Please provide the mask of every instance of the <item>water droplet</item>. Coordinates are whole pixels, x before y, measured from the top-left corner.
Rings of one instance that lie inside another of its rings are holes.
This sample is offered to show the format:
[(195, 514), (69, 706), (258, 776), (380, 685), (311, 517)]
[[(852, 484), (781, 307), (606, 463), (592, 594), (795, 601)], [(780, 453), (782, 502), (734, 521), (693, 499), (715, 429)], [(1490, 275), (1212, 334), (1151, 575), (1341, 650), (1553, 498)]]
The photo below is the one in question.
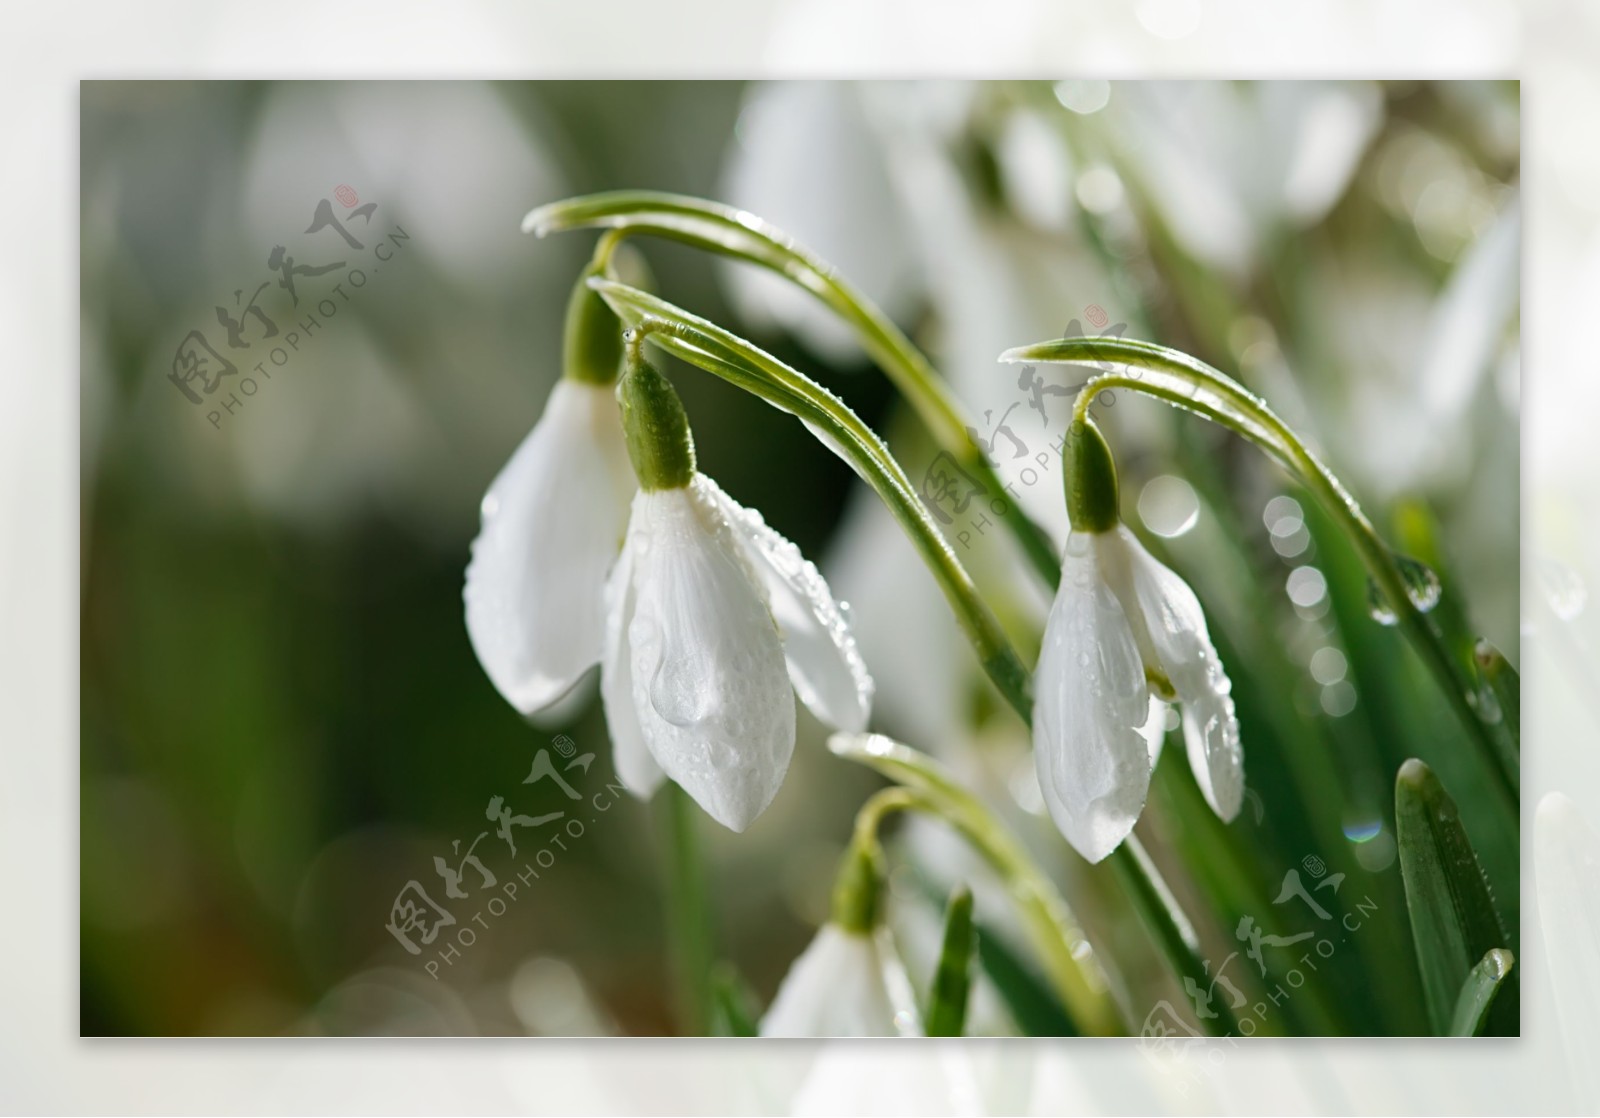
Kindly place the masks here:
[[(1395, 556), (1409, 602), (1420, 612), (1426, 613), (1436, 607), (1441, 595), (1440, 581), (1433, 570), (1419, 561), (1403, 555)], [(1375, 580), (1369, 578), (1367, 586), (1368, 603), (1371, 616), (1381, 624), (1392, 626), (1399, 620), (1386, 596)]]
[(1436, 573), (1429, 567), (1417, 560), (1404, 556), (1397, 556), (1400, 570), (1405, 583), (1407, 595), (1414, 607), (1424, 613), (1433, 609), (1438, 603), (1441, 593), (1441, 583)]
[(1499, 700), (1492, 688), (1486, 685), (1480, 688), (1477, 692), (1469, 695), (1469, 700), (1476, 710), (1481, 721), (1487, 724), (1494, 725), (1502, 722), (1503, 712)]

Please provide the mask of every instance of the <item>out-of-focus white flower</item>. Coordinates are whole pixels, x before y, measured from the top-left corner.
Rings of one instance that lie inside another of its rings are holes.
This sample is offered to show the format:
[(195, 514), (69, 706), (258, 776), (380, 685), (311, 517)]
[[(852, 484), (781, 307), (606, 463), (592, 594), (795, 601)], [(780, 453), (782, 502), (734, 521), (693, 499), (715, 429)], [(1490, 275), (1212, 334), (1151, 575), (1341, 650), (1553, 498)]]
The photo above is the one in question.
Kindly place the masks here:
[(761, 1025), (762, 1037), (875, 1037), (919, 1034), (921, 1026), (910, 984), (882, 926), (871, 931), (851, 931), (830, 920), (791, 967)]
[(561, 698), (602, 655), (604, 586), (627, 523), (629, 497), (636, 488), (624, 445), (617, 403), (612, 387), (563, 377), (554, 388), (544, 413), (491, 485), (482, 503), (482, 526), (467, 569), (464, 595), (468, 633), (481, 664), (500, 693), (523, 714), (531, 714)]
[(1151, 692), (1179, 701), (1189, 762), (1208, 804), (1226, 821), (1237, 816), (1243, 793), (1242, 753), (1230, 684), (1210, 639), (1200, 603), (1183, 579), (1155, 559), (1116, 517), (1115, 475), (1108, 449), (1092, 425), (1075, 426), (1067, 458), (1078, 477), (1067, 485), (1072, 529), (1066, 545), (1059, 588), (1047, 622), (1035, 679), (1034, 743), (1036, 764), (1044, 798), (1057, 827), (1085, 858), (1098, 863), (1130, 833), (1145, 803), (1157, 748), (1139, 729), (1164, 714), (1151, 704)]

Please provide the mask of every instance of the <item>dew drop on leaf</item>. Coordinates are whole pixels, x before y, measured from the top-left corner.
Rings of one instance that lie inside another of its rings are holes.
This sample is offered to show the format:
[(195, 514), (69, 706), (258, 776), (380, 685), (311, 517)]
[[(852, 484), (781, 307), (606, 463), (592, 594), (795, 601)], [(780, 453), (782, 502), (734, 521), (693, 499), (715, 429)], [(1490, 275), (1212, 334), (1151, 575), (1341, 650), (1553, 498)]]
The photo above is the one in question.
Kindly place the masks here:
[[(1433, 570), (1419, 561), (1408, 556), (1396, 555), (1395, 559), (1402, 578), (1407, 596), (1414, 608), (1423, 613), (1430, 611), (1437, 605), (1441, 595), (1441, 582)], [(1367, 594), (1370, 613), (1380, 624), (1393, 626), (1398, 619), (1385, 594), (1375, 581), (1369, 577), (1367, 584)]]

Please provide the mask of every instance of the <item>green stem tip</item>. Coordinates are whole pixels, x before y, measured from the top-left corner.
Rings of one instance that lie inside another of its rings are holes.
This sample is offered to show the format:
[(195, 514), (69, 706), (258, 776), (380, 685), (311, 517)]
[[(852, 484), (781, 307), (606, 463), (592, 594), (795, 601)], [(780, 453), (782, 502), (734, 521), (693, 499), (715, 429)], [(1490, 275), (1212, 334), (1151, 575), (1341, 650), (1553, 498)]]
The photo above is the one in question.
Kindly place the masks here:
[(882, 897), (885, 873), (884, 860), (881, 847), (872, 831), (859, 829), (841, 861), (835, 880), (832, 899), (832, 921), (846, 931), (863, 935), (870, 934), (880, 923), (882, 916)]
[(681, 488), (691, 483), (696, 467), (695, 449), (685, 410), (677, 393), (668, 380), (644, 359), (641, 351), (643, 342), (638, 330), (629, 330), (625, 338), (624, 372), (617, 389), (628, 453), (641, 488), (648, 491)]
[(600, 295), (588, 285), (590, 277), (605, 275), (604, 263), (591, 263), (581, 273), (569, 299), (565, 319), (563, 347), (563, 373), (567, 377), (580, 382), (608, 386), (616, 381), (623, 352), (622, 323)]
[(1065, 445), (1063, 479), (1069, 521), (1073, 530), (1079, 532), (1102, 533), (1114, 529), (1119, 521), (1118, 500), (1118, 484), (1115, 463), (1108, 445), (1092, 418), (1082, 415), (1075, 418), (1069, 429)]

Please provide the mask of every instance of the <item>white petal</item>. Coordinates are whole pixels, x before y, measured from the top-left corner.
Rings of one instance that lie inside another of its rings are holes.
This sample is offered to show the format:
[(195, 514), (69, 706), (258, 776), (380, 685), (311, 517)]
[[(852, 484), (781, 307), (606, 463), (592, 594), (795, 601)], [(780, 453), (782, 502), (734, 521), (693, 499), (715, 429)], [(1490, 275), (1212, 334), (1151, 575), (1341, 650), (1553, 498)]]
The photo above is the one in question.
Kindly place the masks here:
[(1093, 539), (1077, 532), (1069, 535), (1059, 589), (1048, 619), (1035, 679), (1034, 747), (1041, 789), (1054, 821), (1071, 844), (1090, 862), (1100, 862), (1131, 832), (1146, 799), (1151, 769), (1150, 750), (1138, 730), (1149, 718), (1148, 690), (1140, 658), (1120, 603), (1099, 575)]
[(1125, 551), (1135, 601), (1162, 671), (1173, 684), (1182, 708), (1183, 724), (1189, 762), (1206, 800), (1221, 818), (1230, 821), (1238, 815), (1243, 795), (1242, 751), (1229, 681), (1209, 636), (1203, 612), (1193, 591), (1182, 578), (1152, 557), (1125, 526), (1118, 526), (1118, 538)]
[(921, 1026), (904, 972), (883, 936), (851, 933), (831, 922), (825, 924), (788, 971), (760, 1027), (762, 1037), (881, 1037), (918, 1034)]
[(483, 668), (502, 695), (525, 715), (546, 706), (562, 696), (600, 658), (603, 633), (602, 603), (604, 580), (621, 543), (633, 481), (624, 445), (617, 405), (611, 390), (561, 379), (553, 390), (543, 415), (490, 486), (482, 505), (482, 525), (467, 569), (464, 596), (468, 635)]
[(782, 637), (790, 677), (801, 700), (825, 723), (836, 730), (864, 732), (869, 717), (874, 686), (845, 617), (844, 608), (835, 601), (823, 576), (795, 545), (764, 523), (759, 513), (743, 508), (708, 478), (700, 475), (695, 482), (720, 508), (745, 546), (745, 554), (765, 590), (772, 614)]
[(633, 701), (631, 654), (626, 629), (633, 613), (633, 547), (626, 542), (605, 587), (605, 635), (601, 674), (601, 692), (613, 749), (613, 766), (623, 785), (639, 799), (649, 799), (665, 776), (651, 755), (643, 735)]
[(1141, 728), (1140, 732), (1147, 746), (1152, 772), (1158, 763), (1162, 750), (1167, 729), (1166, 724), (1168, 705), (1155, 695), (1150, 694), (1148, 718)]
[(795, 708), (778, 632), (731, 528), (701, 486), (638, 493), (629, 537), (633, 550), (635, 602), (628, 628), (634, 703), (643, 737), (658, 764), (714, 818), (740, 832), (772, 801), (787, 769), (795, 739)]

